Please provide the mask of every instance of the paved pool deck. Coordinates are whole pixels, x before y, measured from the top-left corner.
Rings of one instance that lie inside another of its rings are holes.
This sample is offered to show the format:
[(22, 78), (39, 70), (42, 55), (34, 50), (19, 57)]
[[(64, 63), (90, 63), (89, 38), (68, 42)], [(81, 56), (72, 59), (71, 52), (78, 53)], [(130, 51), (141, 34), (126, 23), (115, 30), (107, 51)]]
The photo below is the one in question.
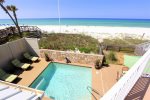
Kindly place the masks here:
[[(109, 67), (105, 67), (99, 70), (96, 70), (94, 66), (92, 65), (80, 64), (76, 63), (72, 63), (70, 64), (76, 65), (88, 67), (91, 67), (92, 69), (92, 88), (96, 90), (100, 93), (101, 96), (97, 95), (97, 94), (93, 92), (93, 93), (96, 97), (97, 99), (101, 98), (102, 94), (103, 95), (117, 82), (117, 73), (118, 71), (121, 75), (121, 70), (123, 66), (119, 65), (111, 65), (110, 63)], [(40, 61), (36, 63), (32, 63), (31, 66), (32, 66), (31, 69), (27, 70), (28, 71), (23, 71), (19, 76), (19, 80), (16, 81), (17, 84), (25, 86), (30, 86), (31, 84), (39, 75), (47, 66), (50, 62), (46, 62), (45, 59), (41, 58), (40, 57)], [(64, 61), (58, 61), (54, 60), (56, 61), (54, 62), (65, 63)], [(45, 97), (44, 97), (43, 100), (52, 100)], [(92, 95), (92, 100), (95, 100), (93, 96)]]

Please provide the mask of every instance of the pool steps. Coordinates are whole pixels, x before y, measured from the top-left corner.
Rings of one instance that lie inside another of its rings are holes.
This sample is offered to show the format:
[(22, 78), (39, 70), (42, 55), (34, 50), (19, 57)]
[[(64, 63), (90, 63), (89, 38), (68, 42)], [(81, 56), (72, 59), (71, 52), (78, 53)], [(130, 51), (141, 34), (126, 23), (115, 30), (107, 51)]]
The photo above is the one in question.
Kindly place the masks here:
[(39, 87), (44, 81), (45, 80), (43, 76), (42, 79), (40, 81), (37, 85), (35, 89), (38, 89)]

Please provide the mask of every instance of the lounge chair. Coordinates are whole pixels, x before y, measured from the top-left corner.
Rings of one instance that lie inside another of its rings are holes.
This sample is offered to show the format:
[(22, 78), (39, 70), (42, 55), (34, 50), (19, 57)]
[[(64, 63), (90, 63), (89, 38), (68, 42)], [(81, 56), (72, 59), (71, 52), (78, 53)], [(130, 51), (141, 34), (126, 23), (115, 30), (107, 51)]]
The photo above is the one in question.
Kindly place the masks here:
[(13, 61), (11, 62), (14, 66), (22, 69), (25, 70), (30, 67), (30, 64), (26, 63), (22, 63), (17, 59), (13, 59), (15, 60), (11, 60)]
[(12, 74), (8, 74), (4, 71), (1, 69), (0, 70), (0, 79), (7, 82), (12, 82), (19, 76)]
[(32, 56), (28, 53), (27, 52), (23, 54), (24, 57), (29, 60), (33, 62), (37, 61), (39, 58), (39, 57)]

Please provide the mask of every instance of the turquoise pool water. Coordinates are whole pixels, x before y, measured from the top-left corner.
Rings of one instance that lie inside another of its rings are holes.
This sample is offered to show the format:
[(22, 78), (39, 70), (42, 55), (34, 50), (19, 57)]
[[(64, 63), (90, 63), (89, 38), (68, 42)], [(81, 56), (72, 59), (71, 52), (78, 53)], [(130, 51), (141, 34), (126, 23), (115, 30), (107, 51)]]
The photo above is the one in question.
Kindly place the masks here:
[(92, 84), (92, 72), (91, 68), (82, 67), (78, 66), (64, 64), (56, 63), (50, 63), (48, 66), (38, 77), (31, 85), (30, 87), (45, 91), (45, 95), (55, 100), (91, 100), (91, 95), (87, 89), (87, 86), (91, 86)]

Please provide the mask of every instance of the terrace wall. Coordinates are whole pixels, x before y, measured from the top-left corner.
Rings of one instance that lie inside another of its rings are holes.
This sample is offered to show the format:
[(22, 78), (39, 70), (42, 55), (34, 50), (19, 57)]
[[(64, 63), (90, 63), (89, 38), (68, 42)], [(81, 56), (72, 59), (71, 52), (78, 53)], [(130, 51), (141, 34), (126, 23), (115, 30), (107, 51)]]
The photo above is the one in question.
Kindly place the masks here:
[(48, 53), (49, 57), (53, 59), (53, 60), (64, 61), (65, 61), (65, 57), (69, 58), (69, 60), (73, 63), (87, 64), (91, 65), (95, 65), (95, 61), (98, 59), (100, 59), (102, 62), (103, 58), (103, 55), (88, 54), (81, 53), (77, 53), (65, 51), (51, 50), (45, 49), (41, 49), (40, 51), (40, 55), (43, 59), (45, 57), (44, 54), (44, 53)]
[(12, 59), (17, 58), (17, 59), (21, 59), (24, 57), (22, 56), (24, 52), (28, 52), (34, 55), (39, 55), (39, 51), (38, 46), (37, 39), (33, 39), (23, 38), (12, 42), (5, 43), (7, 44), (0, 45), (0, 68), (1, 68), (5, 67), (10, 66), (11, 63), (10, 63)]

